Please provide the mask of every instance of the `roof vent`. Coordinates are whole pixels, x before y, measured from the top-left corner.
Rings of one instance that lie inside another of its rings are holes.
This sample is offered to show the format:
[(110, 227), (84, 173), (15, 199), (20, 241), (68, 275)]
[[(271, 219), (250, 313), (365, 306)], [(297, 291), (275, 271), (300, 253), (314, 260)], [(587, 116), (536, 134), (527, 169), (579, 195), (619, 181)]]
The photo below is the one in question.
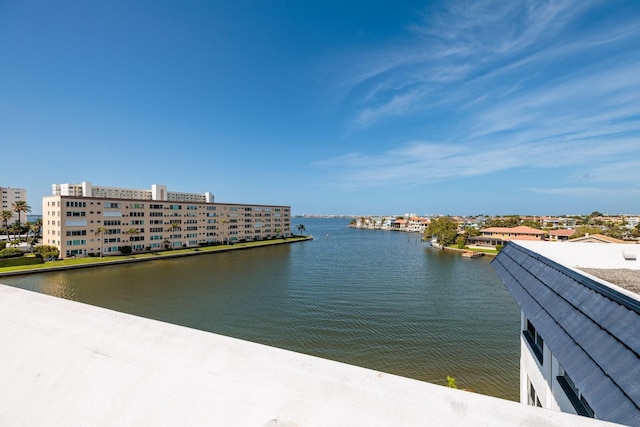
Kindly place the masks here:
[(624, 251), (623, 250), (622, 254), (625, 260), (630, 261), (635, 261), (636, 259), (636, 253), (632, 253)]

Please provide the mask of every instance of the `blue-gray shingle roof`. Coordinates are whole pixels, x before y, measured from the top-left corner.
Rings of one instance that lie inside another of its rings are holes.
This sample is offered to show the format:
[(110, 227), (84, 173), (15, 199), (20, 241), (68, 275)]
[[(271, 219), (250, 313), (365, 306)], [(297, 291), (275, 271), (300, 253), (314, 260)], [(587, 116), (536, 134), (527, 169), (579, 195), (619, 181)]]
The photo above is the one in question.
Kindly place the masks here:
[(547, 346), (569, 374), (594, 411), (599, 419), (630, 425), (640, 425), (640, 304), (634, 299), (514, 243), (508, 243), (492, 262), (493, 267), (527, 317), (541, 334)]

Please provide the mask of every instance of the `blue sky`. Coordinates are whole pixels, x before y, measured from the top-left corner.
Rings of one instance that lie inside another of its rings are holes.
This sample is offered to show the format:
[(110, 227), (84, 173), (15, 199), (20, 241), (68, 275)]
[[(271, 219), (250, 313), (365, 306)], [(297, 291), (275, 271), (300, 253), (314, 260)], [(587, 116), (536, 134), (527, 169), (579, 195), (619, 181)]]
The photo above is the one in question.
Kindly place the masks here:
[(640, 1), (438, 1), (416, 2), (324, 1), (28, 1), (0, 0), (0, 186), (26, 187), (33, 212), (41, 212), (40, 197), (50, 194), (52, 183), (89, 181), (99, 185), (148, 188), (154, 183), (167, 185), (170, 191), (213, 192), (218, 202), (292, 205), (292, 213), (373, 214), (568, 214), (593, 212), (640, 213)]

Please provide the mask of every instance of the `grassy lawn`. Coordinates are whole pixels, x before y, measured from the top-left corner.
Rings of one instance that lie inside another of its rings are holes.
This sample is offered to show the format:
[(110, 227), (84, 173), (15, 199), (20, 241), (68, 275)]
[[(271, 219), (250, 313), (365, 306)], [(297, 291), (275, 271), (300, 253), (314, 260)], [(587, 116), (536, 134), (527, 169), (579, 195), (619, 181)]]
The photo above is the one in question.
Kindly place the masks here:
[(308, 239), (307, 235), (300, 237), (291, 237), (284, 239), (278, 239), (237, 243), (230, 245), (223, 245), (204, 247), (190, 248), (133, 254), (127, 256), (123, 255), (111, 256), (74, 258), (52, 261), (42, 264), (5, 267), (0, 267), (0, 273), (7, 272), (16, 272), (55, 268), (62, 268), (83, 265), (96, 265), (114, 263), (118, 263), (129, 260), (139, 260), (139, 261), (174, 257), (179, 256), (193, 255), (211, 253), (251, 247), (265, 246), (283, 243), (290, 243)]

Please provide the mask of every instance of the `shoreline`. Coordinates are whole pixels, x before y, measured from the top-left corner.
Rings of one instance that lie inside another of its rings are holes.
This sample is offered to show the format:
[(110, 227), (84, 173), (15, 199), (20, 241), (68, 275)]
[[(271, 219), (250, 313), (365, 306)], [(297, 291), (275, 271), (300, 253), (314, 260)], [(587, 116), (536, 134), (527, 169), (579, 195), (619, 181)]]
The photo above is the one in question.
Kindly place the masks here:
[(224, 245), (161, 251), (162, 252), (148, 252), (124, 256), (116, 256), (106, 260), (99, 257), (84, 257), (75, 259), (87, 259), (92, 260), (85, 263), (65, 265), (47, 265), (59, 261), (52, 261), (48, 263), (25, 266), (29, 268), (15, 270), (3, 271), (0, 267), (0, 277), (6, 277), (44, 273), (67, 270), (108, 266), (112, 265), (125, 264), (175, 258), (241, 250), (277, 245), (288, 244), (312, 240), (313, 236), (297, 236), (282, 239), (254, 242), (238, 243), (231, 245)]
[(469, 252), (482, 253), (486, 256), (490, 256), (495, 257), (498, 253), (497, 251), (496, 253), (486, 252), (482, 251), (475, 248), (465, 248), (461, 249), (452, 247), (445, 246), (447, 247), (436, 247), (430, 246), (434, 249), (439, 250), (443, 250), (455, 252), (462, 252), (460, 253)]

